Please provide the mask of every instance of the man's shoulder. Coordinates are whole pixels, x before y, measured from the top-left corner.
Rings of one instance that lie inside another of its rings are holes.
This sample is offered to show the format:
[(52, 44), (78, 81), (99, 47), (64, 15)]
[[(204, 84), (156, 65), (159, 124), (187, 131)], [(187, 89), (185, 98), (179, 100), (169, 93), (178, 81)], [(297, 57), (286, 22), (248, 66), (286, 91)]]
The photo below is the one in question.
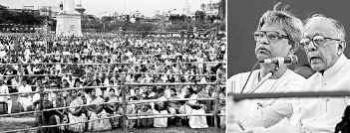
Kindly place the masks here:
[(286, 73), (290, 79), (294, 80), (292, 81), (301, 82), (305, 82), (306, 80), (304, 77), (294, 72), (293, 71), (288, 69)]
[[(239, 73), (234, 75), (229, 78), (228, 79), (226, 83), (227, 91), (228, 92), (237, 92), (241, 90), (239, 88), (243, 87), (245, 83), (249, 76), (250, 72), (241, 72), (243, 73)], [(255, 75), (258, 71), (259, 70), (255, 70), (252, 72), (252, 76), (254, 77), (253, 75)]]
[(350, 66), (350, 59), (346, 57), (346, 65), (344, 66)]
[[(243, 73), (239, 73), (234, 75), (227, 79), (228, 82), (232, 81), (231, 82), (235, 80), (244, 79), (248, 78), (248, 77), (250, 73), (251, 72), (241, 72)], [(254, 70), (253, 73), (255, 73), (259, 70)]]

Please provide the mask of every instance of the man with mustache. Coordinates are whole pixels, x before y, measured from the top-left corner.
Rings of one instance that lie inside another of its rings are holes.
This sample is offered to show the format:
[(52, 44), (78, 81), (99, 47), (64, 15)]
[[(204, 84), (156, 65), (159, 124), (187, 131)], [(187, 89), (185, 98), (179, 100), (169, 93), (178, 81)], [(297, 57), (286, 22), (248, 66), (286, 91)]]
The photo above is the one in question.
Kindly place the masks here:
[[(277, 57), (286, 57), (294, 54), (294, 50), (298, 47), (302, 34), (302, 21), (279, 7), (282, 4), (278, 3), (274, 8), (274, 10), (270, 10), (264, 13), (260, 19), (258, 25), (256, 32), (253, 35), (256, 42), (255, 47), (255, 53), (258, 60), (262, 60)], [(227, 132), (244, 132), (248, 130), (255, 130), (255, 128), (261, 127), (268, 128), (283, 120), (290, 117), (293, 111), (291, 100), (280, 99), (274, 100), (247, 100), (233, 103), (232, 98), (228, 97), (227, 104), (228, 111), (227, 116)], [(227, 88), (228, 92), (241, 93), (281, 92), (285, 92), (292, 91), (296, 88), (300, 88), (305, 79), (301, 76), (288, 69), (286, 64), (280, 62), (277, 64), (260, 63), (260, 68), (252, 72), (251, 76), (247, 73), (240, 73), (231, 77), (227, 82)]]
[[(304, 28), (303, 38), (301, 40), (301, 44), (304, 48), (311, 67), (316, 73), (311, 76), (305, 83), (300, 91), (350, 91), (350, 61), (343, 53), (346, 46), (345, 37), (345, 31), (344, 26), (334, 19), (318, 14), (316, 14), (307, 19)], [(297, 117), (296, 121), (292, 121), (298, 128), (299, 132), (312, 132), (333, 133), (337, 123), (341, 121), (341, 118), (344, 111), (349, 102), (349, 98), (346, 97), (332, 98), (323, 97), (325, 98), (300, 99), (296, 105), (300, 105), (293, 107), (297, 111), (292, 114)]]
[[(301, 44), (305, 50), (311, 67), (316, 73), (306, 80), (302, 87), (298, 91), (350, 91), (350, 61), (343, 53), (346, 46), (345, 37), (345, 31), (344, 26), (334, 19), (318, 14), (316, 14), (307, 19), (304, 28), (303, 38), (301, 40)], [(335, 131), (337, 123), (341, 123), (337, 127), (337, 131), (341, 130), (345, 131), (347, 127), (341, 126), (343, 113), (350, 100), (348, 97), (331, 98), (327, 97), (321, 98), (310, 98), (306, 99), (302, 98), (294, 101), (294, 104), (291, 104), (293, 109), (291, 116), (290, 122), (281, 122), (269, 128), (260, 128), (258, 132), (264, 132), (275, 133), (280, 132), (289, 133), (332, 133)]]

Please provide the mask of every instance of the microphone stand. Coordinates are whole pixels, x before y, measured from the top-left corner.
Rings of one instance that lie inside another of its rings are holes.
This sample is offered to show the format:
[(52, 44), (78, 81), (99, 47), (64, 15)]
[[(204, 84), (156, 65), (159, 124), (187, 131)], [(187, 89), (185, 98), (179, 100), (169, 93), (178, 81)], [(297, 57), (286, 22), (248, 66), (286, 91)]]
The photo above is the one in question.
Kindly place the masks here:
[(248, 82), (251, 77), (252, 74), (255, 68), (259, 65), (259, 61), (257, 61), (252, 67), (249, 74), (247, 79), (246, 80), (244, 85), (241, 90), (240, 94), (242, 94), (245, 89)]
[(270, 78), (271, 78), (273, 74), (274, 73), (270, 72), (265, 76), (264, 76), (260, 82), (257, 83), (259, 84), (247, 93), (253, 93), (264, 83)]
[(250, 91), (247, 93), (253, 93), (264, 83), (270, 78), (273, 77), (274, 73), (278, 71), (281, 65), (282, 66), (284, 64), (282, 60), (279, 60), (276, 64), (275, 62), (276, 66), (274, 69), (275, 70), (270, 71), (267, 75), (264, 76), (260, 82), (258, 82), (258, 85)]

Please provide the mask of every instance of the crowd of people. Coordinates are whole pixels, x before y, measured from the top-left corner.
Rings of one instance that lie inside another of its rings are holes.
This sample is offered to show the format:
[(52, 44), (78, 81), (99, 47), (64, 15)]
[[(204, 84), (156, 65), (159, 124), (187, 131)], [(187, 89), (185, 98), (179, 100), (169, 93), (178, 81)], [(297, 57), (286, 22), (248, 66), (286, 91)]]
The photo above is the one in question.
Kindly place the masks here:
[[(131, 116), (166, 114), (197, 114), (214, 113), (214, 101), (207, 101), (195, 100), (195, 98), (225, 98), (225, 87), (219, 84), (224, 84), (226, 68), (224, 62), (226, 49), (226, 39), (184, 38), (167, 35), (157, 36), (142, 36), (135, 34), (87, 34), (82, 37), (57, 37), (48, 35), (30, 34), (2, 34), (0, 38), (0, 60), (1, 64), (0, 71), (1, 77), (0, 82), (3, 93), (12, 93), (19, 92), (24, 94), (0, 97), (9, 104), (7, 113), (12, 113), (12, 102), (17, 102), (22, 106), (20, 111), (36, 110), (63, 107), (72, 107), (67, 109), (62, 109), (44, 112), (43, 115), (37, 114), (37, 124), (52, 125), (63, 123), (70, 123), (83, 122), (67, 126), (44, 129), (57, 132), (64, 131), (76, 132), (109, 130), (122, 127), (122, 117), (116, 117), (87, 122), (83, 121), (119, 115), (123, 115), (124, 111)], [(202, 116), (188, 116), (185, 117), (130, 119), (125, 124), (129, 128), (180, 126), (188, 126), (192, 128), (206, 128), (213, 125), (214, 119), (218, 119), (224, 128), (225, 124), (224, 117)], [(131, 83), (212, 83), (216, 85), (180, 85), (123, 86), (122, 84)], [(129, 103), (124, 109), (122, 103), (124, 93), (126, 101), (134, 101), (152, 99), (158, 99), (160, 102), (140, 103)], [(224, 101), (219, 101), (218, 106), (219, 113), (224, 114)], [(183, 99), (188, 98), (194, 99), (187, 101), (165, 101), (169, 99)], [(38, 91), (49, 91), (54, 89), (58, 91), (42, 94)], [(88, 104), (88, 106), (74, 107)], [(107, 104), (103, 102), (115, 102)]]

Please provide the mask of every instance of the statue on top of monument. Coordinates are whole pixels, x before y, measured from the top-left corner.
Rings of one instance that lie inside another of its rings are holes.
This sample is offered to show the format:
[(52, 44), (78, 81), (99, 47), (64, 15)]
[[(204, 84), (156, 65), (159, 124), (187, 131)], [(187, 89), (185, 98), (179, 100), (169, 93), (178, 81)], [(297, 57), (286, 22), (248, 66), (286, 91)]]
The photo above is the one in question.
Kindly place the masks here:
[[(75, 9), (77, 5), (75, 5), (75, 0), (60, 0), (60, 4), (59, 6), (61, 10), (60, 13), (71, 14), (81, 14), (75, 10)], [(78, 5), (82, 6), (81, 5), (81, 1), (79, 1)]]

